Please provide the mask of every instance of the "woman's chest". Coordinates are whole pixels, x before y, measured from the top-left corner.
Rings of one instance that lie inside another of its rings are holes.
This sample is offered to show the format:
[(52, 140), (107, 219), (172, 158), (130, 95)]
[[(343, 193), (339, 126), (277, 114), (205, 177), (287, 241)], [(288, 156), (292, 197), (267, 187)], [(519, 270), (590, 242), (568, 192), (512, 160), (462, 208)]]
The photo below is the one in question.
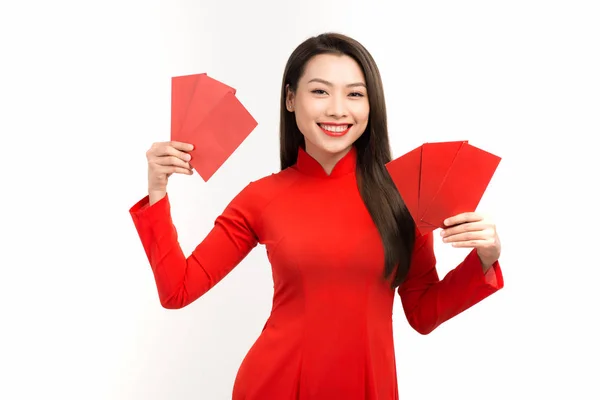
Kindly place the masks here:
[(334, 273), (338, 271), (347, 274), (352, 271), (359, 274), (380, 274), (383, 264), (383, 249), (379, 233), (354, 183), (350, 182), (340, 182), (337, 186), (317, 187), (305, 187), (301, 190), (291, 191), (264, 211), (262, 221), (261, 241), (265, 244), (269, 258), (274, 268), (301, 268), (303, 272), (308, 273), (315, 269), (321, 272), (325, 269)]

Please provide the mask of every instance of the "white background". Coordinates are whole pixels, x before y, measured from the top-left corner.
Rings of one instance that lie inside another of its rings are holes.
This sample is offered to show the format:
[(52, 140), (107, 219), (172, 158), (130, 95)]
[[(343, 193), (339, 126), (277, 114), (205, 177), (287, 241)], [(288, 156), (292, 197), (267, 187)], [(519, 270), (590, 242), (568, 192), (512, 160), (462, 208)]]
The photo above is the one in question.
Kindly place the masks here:
[[(402, 399), (599, 399), (598, 287), (598, 197), (599, 166), (596, 143), (600, 128), (600, 12), (596, 1), (461, 1), (375, 2), (335, 0), (285, 2), (265, 1), (118, 1), (1, 2), (0, 19), (1, 240), (0, 245), (0, 399), (228, 399), (238, 366), (269, 315), (273, 286), (264, 247), (257, 248), (228, 277), (202, 298), (183, 310), (166, 310), (160, 307), (152, 273), (127, 210), (147, 192), (145, 152), (154, 141), (169, 140), (171, 76), (204, 72), (236, 88), (238, 97), (260, 125), (208, 184), (197, 175), (173, 177), (169, 186), (173, 215), (183, 249), (189, 255), (230, 199), (248, 182), (278, 170), (278, 97), (284, 64), (294, 47), (311, 35), (334, 30), (357, 38), (374, 54), (384, 80), (393, 153), (396, 157), (426, 141), (464, 140), (504, 158), (478, 209), (494, 216), (503, 245), (502, 262), (507, 287), (424, 337), (409, 328), (397, 297), (394, 320), (400, 394)], [(442, 277), (467, 254), (437, 242), (436, 247)]]

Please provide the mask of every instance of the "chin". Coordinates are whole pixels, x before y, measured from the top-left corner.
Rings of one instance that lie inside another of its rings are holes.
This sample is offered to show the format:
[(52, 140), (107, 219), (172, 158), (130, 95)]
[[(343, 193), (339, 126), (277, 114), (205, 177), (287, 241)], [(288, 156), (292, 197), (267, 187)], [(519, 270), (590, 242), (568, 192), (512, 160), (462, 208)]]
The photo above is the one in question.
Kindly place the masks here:
[(331, 135), (323, 132), (321, 128), (317, 126), (316, 129), (307, 129), (310, 133), (309, 135), (305, 135), (305, 141), (308, 147), (321, 153), (332, 155), (337, 155), (348, 150), (360, 136), (360, 134), (356, 135), (357, 126), (353, 125), (345, 134), (339, 135)]
[(343, 141), (345, 142), (333, 143), (334, 144), (329, 143), (325, 144), (322, 148), (323, 151), (333, 155), (341, 153), (346, 151), (353, 145), (354, 141)]
[(320, 147), (325, 151), (332, 154), (337, 154), (345, 151), (349, 149), (356, 141), (360, 136), (352, 135), (350, 131), (349, 134), (341, 137), (332, 137), (325, 135), (321, 135), (318, 142)]

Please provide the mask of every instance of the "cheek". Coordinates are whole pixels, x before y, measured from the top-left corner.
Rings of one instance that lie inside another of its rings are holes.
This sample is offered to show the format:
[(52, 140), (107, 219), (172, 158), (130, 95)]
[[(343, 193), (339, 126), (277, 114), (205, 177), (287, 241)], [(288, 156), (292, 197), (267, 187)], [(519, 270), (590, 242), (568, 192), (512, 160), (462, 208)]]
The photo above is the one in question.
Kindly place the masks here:
[(302, 116), (308, 118), (314, 118), (318, 117), (324, 113), (325, 109), (325, 102), (323, 102), (306, 99), (298, 104)]
[(358, 124), (365, 124), (368, 122), (369, 114), (369, 106), (368, 102), (366, 102), (362, 104), (357, 104), (354, 109), (353, 115)]
[(298, 125), (305, 126), (311, 125), (323, 115), (324, 111), (320, 105), (322, 104), (318, 102), (303, 102), (296, 105), (296, 118)]

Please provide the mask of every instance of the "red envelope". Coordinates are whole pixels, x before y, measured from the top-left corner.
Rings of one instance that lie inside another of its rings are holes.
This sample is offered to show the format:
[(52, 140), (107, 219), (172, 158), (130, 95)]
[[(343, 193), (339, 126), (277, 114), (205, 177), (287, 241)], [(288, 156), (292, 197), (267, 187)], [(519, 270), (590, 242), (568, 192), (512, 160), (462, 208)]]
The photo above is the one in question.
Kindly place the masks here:
[(171, 83), (172, 87), (171, 94), (171, 137), (172, 139), (178, 136), (181, 129), (184, 123), (190, 103), (193, 97), (196, 86), (199, 76), (207, 74), (197, 74), (173, 77)]
[(386, 167), (399, 193), (415, 222), (419, 222), (418, 214), (420, 177), (421, 159), (422, 147), (419, 147), (398, 158), (387, 163)]
[(258, 124), (252, 116), (237, 99), (233, 93), (229, 91), (211, 111), (196, 129), (192, 131), (192, 137), (197, 138), (198, 143), (190, 153), (192, 157), (190, 163), (204, 180), (208, 181), (255, 128)]
[(444, 228), (443, 221), (447, 218), (465, 212), (475, 211), (487, 187), (501, 160), (500, 157), (465, 143), (459, 151), (453, 163), (434, 197), (429, 204), (421, 219), (434, 226)]
[(436, 226), (430, 224), (423, 220), (423, 216), (430, 202), (438, 191), (439, 187), (442, 183), (458, 152), (464, 143), (469, 143), (466, 141), (456, 141), (454, 142), (448, 142), (426, 143), (422, 145), (422, 150), (419, 197), (418, 220), (423, 224), (435, 230)]
[(235, 89), (210, 77), (206, 74), (199, 74), (197, 80), (192, 98), (189, 103), (188, 107), (188, 111), (180, 133), (182, 138), (186, 140), (193, 139), (189, 136), (194, 131), (220, 102), (227, 93), (236, 93)]
[(190, 164), (204, 180), (208, 181), (257, 125), (256, 122), (235, 96), (237, 90), (210, 77), (205, 73), (182, 76), (172, 78), (171, 140), (194, 144), (194, 150), (190, 153), (192, 157)]
[(443, 227), (443, 220), (448, 217), (453, 216), (462, 212), (475, 210), (489, 182), (499, 163), (500, 158), (468, 144), (468, 141), (426, 143), (393, 160), (386, 165), (388, 171), (408, 209), (421, 235), (428, 233), (439, 227)]

